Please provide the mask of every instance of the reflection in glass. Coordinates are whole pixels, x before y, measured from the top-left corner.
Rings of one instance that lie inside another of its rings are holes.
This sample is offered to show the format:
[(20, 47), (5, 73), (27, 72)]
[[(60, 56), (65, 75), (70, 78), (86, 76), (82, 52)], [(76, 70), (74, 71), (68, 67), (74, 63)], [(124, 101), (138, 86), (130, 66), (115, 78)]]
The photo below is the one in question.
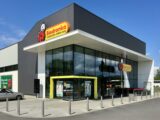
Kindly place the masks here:
[(74, 48), (74, 73), (77, 75), (84, 75), (84, 49), (82, 47), (76, 46)]
[(95, 55), (93, 50), (89, 49), (86, 49), (85, 47), (85, 75), (92, 75), (90, 76), (95, 75)]
[(52, 60), (52, 50), (50, 50), (46, 52), (46, 77), (49, 77), (49, 74), (50, 76), (53, 71)]
[(63, 49), (62, 48), (58, 48), (58, 49), (53, 50), (53, 67), (54, 75), (62, 75), (63, 73)]
[(73, 74), (73, 52), (72, 48), (74, 47), (70, 46), (66, 46), (68, 47), (64, 47), (64, 74), (67, 75)]
[(97, 52), (96, 55), (96, 76), (102, 76), (102, 69), (103, 65), (101, 64), (103, 64), (102, 57), (102, 53), (101, 52)]

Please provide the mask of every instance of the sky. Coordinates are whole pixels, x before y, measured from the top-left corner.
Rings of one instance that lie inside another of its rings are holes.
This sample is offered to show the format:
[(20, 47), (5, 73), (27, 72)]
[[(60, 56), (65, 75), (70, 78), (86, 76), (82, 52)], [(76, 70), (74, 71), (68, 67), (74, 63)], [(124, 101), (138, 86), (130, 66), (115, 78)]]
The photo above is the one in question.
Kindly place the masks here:
[(145, 42), (146, 42), (146, 52), (147, 56), (152, 57), (155, 62), (155, 66), (160, 66), (160, 0), (1, 0), (0, 3), (0, 48), (3, 48), (17, 42), (22, 40), (24, 37), (34, 25), (37, 21), (49, 15), (70, 4), (74, 2), (85, 8), (114, 25)]

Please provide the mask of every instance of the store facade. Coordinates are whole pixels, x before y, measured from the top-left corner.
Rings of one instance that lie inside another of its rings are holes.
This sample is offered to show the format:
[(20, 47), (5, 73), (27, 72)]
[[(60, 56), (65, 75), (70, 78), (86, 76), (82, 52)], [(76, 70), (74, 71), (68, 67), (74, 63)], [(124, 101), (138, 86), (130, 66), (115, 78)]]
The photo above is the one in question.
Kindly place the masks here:
[(22, 92), (26, 94), (34, 95), (34, 79), (38, 78), (40, 81), (40, 90), (39, 97), (46, 98), (74, 99), (79, 100), (89, 97), (92, 99), (98, 99), (101, 95), (105, 98), (109, 97), (113, 94), (118, 97), (120, 94), (127, 95), (127, 90), (130, 88), (143, 88), (149, 91), (153, 94), (153, 71), (154, 61), (150, 58), (146, 56), (146, 44), (142, 41), (127, 33), (90, 12), (76, 4), (72, 4), (37, 22), (21, 42), (17, 43), (17, 69), (18, 91)]
[[(70, 9), (74, 13), (70, 16), (67, 11), (67, 15), (63, 14), (63, 18), (65, 16), (73, 18), (73, 20), (62, 19), (59, 23), (56, 16), (54, 20), (58, 22), (50, 26), (43, 19), (39, 25), (39, 31), (37, 31), (38, 43), (26, 46), (23, 49), (24, 51), (38, 54), (37, 76), (40, 80), (41, 87), (41, 91), (40, 96), (43, 97), (69, 99), (84, 99), (89, 96), (92, 99), (98, 99), (101, 95), (105, 98), (109, 97), (113, 94), (118, 97), (122, 94), (127, 96), (128, 89), (135, 88), (143, 88), (151, 92), (153, 91), (152, 86), (152, 72), (153, 60), (145, 56), (145, 43), (141, 42), (141, 41), (117, 28), (113, 30), (113, 26), (109, 24), (96, 16), (90, 13), (76, 4), (72, 4), (67, 8), (62, 9), (60, 12)], [(118, 41), (111, 40), (115, 35)], [(89, 23), (88, 19), (92, 19), (93, 24)], [(82, 20), (77, 18), (84, 15)], [(58, 13), (61, 17), (61, 13), (57, 12), (55, 17)], [(111, 37), (107, 39), (107, 34)], [(85, 26), (81, 25), (85, 22)], [(111, 28), (111, 32), (107, 30)], [(133, 45), (138, 46), (133, 48)], [(84, 27), (88, 25), (88, 28)], [(111, 33), (111, 35), (107, 33), (107, 32)], [(105, 25), (105, 29), (103, 28)], [(126, 41), (124, 40), (129, 39)]]

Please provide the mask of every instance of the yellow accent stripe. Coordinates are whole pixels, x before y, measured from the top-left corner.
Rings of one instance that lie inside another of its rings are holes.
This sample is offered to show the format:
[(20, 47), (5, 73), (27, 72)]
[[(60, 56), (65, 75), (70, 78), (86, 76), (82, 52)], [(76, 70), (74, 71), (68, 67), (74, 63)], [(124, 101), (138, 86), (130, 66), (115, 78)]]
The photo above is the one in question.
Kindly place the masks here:
[(94, 80), (94, 98), (97, 99), (98, 97), (98, 82), (96, 77)]
[(76, 78), (85, 79), (90, 79), (94, 80), (94, 98), (97, 99), (98, 97), (98, 81), (97, 77), (85, 76), (78, 76), (74, 75), (70, 75), (68, 76), (51, 76), (50, 79), (50, 98), (54, 98), (54, 79), (72, 79)]
[(50, 79), (50, 94), (49, 98), (54, 98), (54, 91), (53, 93), (54, 88), (54, 84), (53, 84), (54, 82), (51, 77)]

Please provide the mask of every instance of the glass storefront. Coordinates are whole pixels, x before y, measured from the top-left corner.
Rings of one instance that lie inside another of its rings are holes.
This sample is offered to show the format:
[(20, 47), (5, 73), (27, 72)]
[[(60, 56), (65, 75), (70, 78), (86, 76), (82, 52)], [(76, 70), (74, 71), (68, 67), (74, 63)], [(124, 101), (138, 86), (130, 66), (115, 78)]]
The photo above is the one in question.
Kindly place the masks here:
[(55, 83), (55, 89), (54, 93), (56, 98), (61, 98), (66, 100), (71, 99), (78, 100), (83, 99), (87, 97), (93, 98), (93, 83), (92, 81), (94, 80), (82, 79), (59, 79), (54, 81)]
[[(98, 94), (103, 96), (106, 97), (111, 95), (113, 91), (119, 91), (114, 94), (118, 96), (120, 94), (120, 90), (123, 86), (123, 76), (121, 72), (118, 68), (118, 64), (120, 63), (121, 59), (121, 57), (116, 56), (91, 49), (76, 45), (71, 45), (63, 47), (47, 51), (46, 52), (46, 97), (48, 97), (49, 93), (49, 80), (50, 76), (59, 76), (68, 75), (89, 76), (93, 76), (98, 77)], [(92, 93), (86, 92), (90, 90), (89, 83), (90, 82), (85, 82), (86, 80), (76, 80), (62, 81), (55, 84), (58, 84), (57, 88), (59, 92), (55, 94), (55, 97), (58, 97), (71, 95), (76, 99), (80, 99), (87, 96), (87, 94), (94, 94), (91, 92)], [(137, 86), (138, 62), (127, 59), (125, 59), (125, 63), (131, 65), (132, 67), (132, 71), (128, 73), (127, 73), (131, 88), (136, 88)], [(63, 93), (59, 91), (63, 88)], [(68, 92), (66, 93), (65, 91), (70, 91), (70, 93)], [(74, 85), (76, 88), (78, 89), (74, 89)], [(93, 87), (92, 84), (91, 82), (91, 87)]]

